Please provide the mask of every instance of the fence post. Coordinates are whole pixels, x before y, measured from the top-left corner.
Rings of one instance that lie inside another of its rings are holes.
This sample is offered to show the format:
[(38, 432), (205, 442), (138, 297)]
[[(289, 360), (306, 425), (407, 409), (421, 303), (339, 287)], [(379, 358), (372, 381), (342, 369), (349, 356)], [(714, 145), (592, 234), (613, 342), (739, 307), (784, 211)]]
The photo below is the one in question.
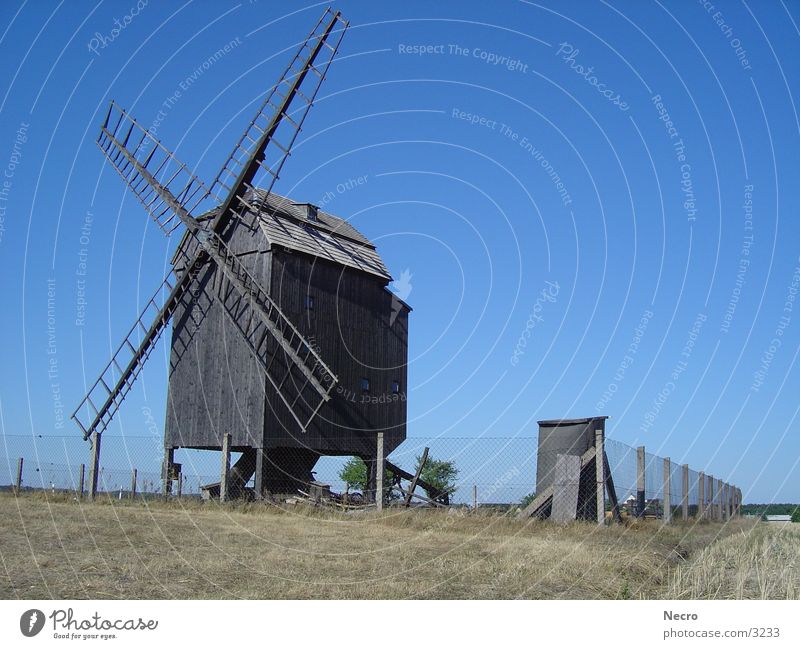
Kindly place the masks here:
[(602, 428), (595, 430), (595, 457), (596, 479), (596, 502), (597, 514), (596, 516), (598, 525), (603, 525), (605, 522), (605, 473), (604, 450), (604, 437)]
[(380, 512), (383, 510), (384, 498), (384, 465), (385, 461), (384, 454), (384, 432), (378, 432), (377, 437), (376, 462), (376, 503), (377, 511)]
[(229, 483), (231, 434), (229, 433), (223, 433), (220, 477), (220, 502), (226, 502), (228, 498), (228, 491)]
[(671, 494), (671, 462), (669, 457), (665, 457), (663, 465), (664, 466), (663, 485), (663, 491), (662, 506), (663, 512), (662, 517), (664, 525), (670, 523), (672, 519)]
[(736, 517), (736, 487), (733, 485), (731, 485), (729, 497), (731, 516), (732, 519)]
[(715, 488), (715, 480), (713, 475), (707, 476), (708, 484), (708, 491), (707, 500), (706, 515), (709, 520), (714, 520), (715, 518), (714, 506)]
[(137, 486), (137, 469), (135, 468), (132, 470), (130, 496), (130, 499), (134, 500), (136, 496)]
[(637, 448), (637, 489), (636, 510), (635, 515), (640, 518), (644, 516), (646, 504), (646, 496), (645, 491), (646, 487), (645, 478), (645, 446), (641, 446)]
[(683, 464), (682, 469), (682, 520), (687, 521), (689, 517), (689, 464)]
[(697, 518), (701, 521), (705, 515), (705, 497), (706, 477), (704, 472), (699, 472), (698, 477), (698, 501)]
[(17, 472), (15, 486), (16, 492), (20, 493), (22, 485), (22, 481), (24, 458), (20, 457), (17, 464)]
[(730, 520), (732, 517), (732, 497), (733, 489), (730, 484), (726, 483), (725, 489), (725, 493), (726, 497), (725, 500), (726, 520)]
[(183, 479), (182, 472), (178, 472), (177, 475), (177, 498), (181, 499), (182, 493), (182, 485)]
[(720, 500), (720, 520), (724, 521), (727, 520), (727, 503), (726, 505), (727, 497), (727, 483), (722, 482), (720, 486), (719, 492)]
[(264, 496), (264, 447), (256, 447), (256, 464), (254, 482), (255, 499), (259, 501), (263, 500)]
[(81, 463), (79, 470), (78, 498), (82, 499), (84, 494), (85, 478), (85, 465)]
[(477, 511), (478, 506), (477, 493), (477, 485), (473, 485), (473, 511)]
[(732, 488), (730, 484), (726, 483), (726, 506), (725, 504), (726, 512), (726, 520), (730, 520), (732, 516), (731, 497), (732, 492)]
[(162, 470), (162, 495), (165, 500), (172, 494), (172, 475), (174, 460), (174, 449), (170, 447), (165, 447), (165, 451)]
[(93, 435), (91, 444), (89, 486), (89, 499), (93, 501), (96, 497), (97, 493), (99, 474), (100, 453), (101, 443), (101, 433), (96, 431)]

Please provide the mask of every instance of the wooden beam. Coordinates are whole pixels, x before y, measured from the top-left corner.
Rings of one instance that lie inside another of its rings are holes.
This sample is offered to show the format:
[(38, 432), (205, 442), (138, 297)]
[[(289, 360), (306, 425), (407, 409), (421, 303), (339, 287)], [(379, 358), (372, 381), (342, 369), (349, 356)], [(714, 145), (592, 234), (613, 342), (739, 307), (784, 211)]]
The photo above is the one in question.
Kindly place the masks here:
[(225, 502), (228, 498), (230, 463), (231, 433), (224, 433), (222, 441), (222, 451), (220, 473), (220, 502)]
[(539, 511), (552, 502), (553, 494), (553, 486), (551, 485), (544, 490), (541, 494), (537, 494), (531, 503), (517, 514), (517, 519), (522, 519), (537, 515)]
[(428, 458), (429, 448), (425, 447), (418, 467), (409, 487), (409, 493), (406, 497), (404, 505), (407, 509), (410, 505), (412, 496), (414, 492)]
[(255, 500), (262, 500), (264, 497), (264, 448), (256, 448), (256, 464), (254, 482)]
[[(387, 460), (385, 463), (386, 467), (395, 475), (407, 480), (413, 480), (414, 476), (413, 475)], [(448, 492), (444, 492), (424, 480), (420, 477), (418, 480), (418, 484), (429, 493), (433, 493), (435, 498), (439, 498), (448, 494)]]
[(636, 507), (635, 514), (637, 518), (643, 518), (645, 513), (646, 505), (646, 481), (645, 483), (646, 459), (645, 446), (641, 446), (637, 448), (637, 484)]
[(706, 477), (704, 472), (699, 472), (698, 477), (698, 500), (697, 519), (702, 520), (705, 515), (705, 497)]
[(15, 488), (17, 493), (21, 492), (22, 484), (22, 478), (23, 472), (24, 458), (20, 457), (18, 460), (17, 468), (16, 483)]
[(682, 513), (682, 520), (687, 521), (689, 517), (689, 464), (682, 464), (682, 497), (681, 501)]
[(410, 495), (414, 498), (416, 498), (433, 505), (437, 507), (447, 507), (445, 505), (425, 496), (423, 496), (420, 494), (413, 493), (395, 484), (394, 488), (398, 490), (402, 493), (406, 495)]
[(607, 455), (604, 450), (603, 454), (605, 467), (606, 467), (606, 489), (608, 493), (609, 499), (611, 501), (613, 518), (619, 523), (623, 522), (620, 511), (619, 504)]
[[(525, 508), (517, 514), (517, 519), (527, 518), (536, 514), (547, 505), (548, 501), (552, 499), (553, 493), (552, 485), (544, 490), (541, 494), (537, 494), (533, 501)], [(585, 467), (588, 463), (594, 460), (596, 451), (593, 445), (581, 457), (581, 468)]]
[(89, 496), (90, 500), (94, 500), (96, 496), (97, 492), (99, 476), (100, 451), (101, 445), (101, 433), (96, 431), (92, 437), (91, 446), (89, 485)]
[(165, 451), (162, 469), (162, 495), (165, 500), (172, 494), (172, 467), (174, 460), (174, 448), (168, 446)]
[(713, 476), (709, 475), (708, 478), (708, 505), (706, 508), (706, 515), (709, 520), (715, 520), (716, 517), (714, 501), (715, 497), (715, 480)]
[(671, 462), (669, 457), (663, 459), (663, 478), (662, 515), (662, 520), (664, 524), (670, 523), (672, 519), (671, 494)]
[(605, 470), (604, 434), (602, 428), (595, 430), (595, 448), (596, 492), (596, 510), (597, 508), (596, 518), (598, 525), (604, 525), (605, 521)]
[(384, 465), (385, 461), (384, 452), (384, 432), (377, 432), (376, 459), (376, 499), (377, 511), (381, 512), (383, 510), (384, 498)]

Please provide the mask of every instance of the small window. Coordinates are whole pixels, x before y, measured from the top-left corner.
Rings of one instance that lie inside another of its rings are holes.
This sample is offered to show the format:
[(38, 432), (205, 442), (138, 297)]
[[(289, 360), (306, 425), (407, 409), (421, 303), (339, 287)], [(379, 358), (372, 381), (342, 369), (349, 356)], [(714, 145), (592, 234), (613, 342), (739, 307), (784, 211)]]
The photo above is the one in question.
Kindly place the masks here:
[(392, 394), (399, 394), (400, 392), (400, 386), (399, 382), (395, 380), (395, 381), (392, 382), (391, 390), (392, 388)]
[(304, 302), (305, 309), (308, 310), (314, 310), (314, 296), (310, 295), (311, 294), (306, 294)]
[(370, 390), (370, 382), (368, 378), (362, 378), (361, 381), (361, 389), (363, 393), (368, 393)]

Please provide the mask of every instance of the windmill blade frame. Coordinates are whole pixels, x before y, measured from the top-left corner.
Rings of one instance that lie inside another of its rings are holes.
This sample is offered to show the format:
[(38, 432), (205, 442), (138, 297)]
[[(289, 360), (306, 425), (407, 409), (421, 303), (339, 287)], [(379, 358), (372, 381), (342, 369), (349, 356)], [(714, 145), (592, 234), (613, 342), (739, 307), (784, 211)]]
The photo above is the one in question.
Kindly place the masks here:
[[(300, 427), (304, 431), (339, 380), (312, 346), (228, 248), (222, 234), (232, 219), (240, 217), (237, 211), (253, 207), (244, 198), (248, 191), (254, 194), (253, 180), (260, 169), (264, 169), (265, 152), (279, 126), (287, 119), (295, 126), (287, 145), (275, 143), (281, 152), (277, 166), (270, 170), (269, 192), (274, 184), (348, 26), (339, 13), (328, 9), (289, 65), (289, 71), (307, 47), (310, 53), (290, 84), (284, 76), (276, 86), (286, 83), (290, 86), (265, 130), (257, 124), (275, 91), (271, 92), (223, 168), (227, 168), (247, 135), (254, 127), (261, 133), (246, 165), (242, 164), (236, 183), (215, 213), (210, 223), (201, 225), (190, 212), (213, 194), (172, 153), (113, 101), (97, 141), (107, 157), (162, 229), (169, 234), (181, 223), (196, 244), (194, 256), (186, 264), (180, 277), (170, 271), (102, 373), (72, 415), (82, 430), (85, 439), (105, 430), (131, 388), (158, 339), (203, 266), (218, 268), (251, 310), (246, 331), (255, 317), (264, 331), (261, 343), (268, 332), (306, 379), (292, 403), (280, 395)], [(310, 383), (320, 400), (305, 423), (292, 409)], [(297, 95), (303, 96), (302, 116), (296, 121), (288, 117), (288, 107)], [(312, 69), (319, 79), (308, 96), (301, 92), (300, 86)], [(157, 305), (156, 298), (169, 286), (169, 295), (157, 310), (149, 326), (145, 326), (145, 316)], [(335, 25), (340, 22), (345, 25), (334, 46), (326, 42)], [(324, 45), (332, 52), (319, 69), (313, 65)], [(319, 36), (314, 34), (329, 13), (333, 16)], [(259, 344), (255, 348), (256, 356), (268, 372), (271, 365), (258, 356)], [(276, 387), (285, 383), (288, 374), (277, 384), (273, 376), (267, 377)], [(99, 408), (95, 402), (97, 393), (106, 396)], [(136, 346), (133, 342), (134, 332), (144, 333)], [(174, 194), (170, 186), (182, 188)], [(124, 354), (127, 361), (124, 366), (120, 361)], [(129, 148), (132, 136), (136, 144)]]

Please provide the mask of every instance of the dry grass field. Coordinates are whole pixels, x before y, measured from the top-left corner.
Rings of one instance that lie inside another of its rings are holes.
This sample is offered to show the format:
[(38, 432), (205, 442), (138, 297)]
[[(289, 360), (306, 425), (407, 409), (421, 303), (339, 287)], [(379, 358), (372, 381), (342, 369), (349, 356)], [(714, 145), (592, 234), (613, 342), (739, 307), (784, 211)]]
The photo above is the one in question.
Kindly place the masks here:
[(533, 598), (763, 598), (797, 597), (799, 590), (800, 531), (748, 521), (661, 526), (655, 521), (603, 528), (582, 522), (564, 526), (534, 521), (524, 523), (499, 515), (397, 510), (346, 515), (305, 508), (282, 509), (264, 505), (220, 505), (191, 502), (149, 503), (108, 500), (91, 505), (56, 496), (0, 494), (0, 598), (297, 598)]

